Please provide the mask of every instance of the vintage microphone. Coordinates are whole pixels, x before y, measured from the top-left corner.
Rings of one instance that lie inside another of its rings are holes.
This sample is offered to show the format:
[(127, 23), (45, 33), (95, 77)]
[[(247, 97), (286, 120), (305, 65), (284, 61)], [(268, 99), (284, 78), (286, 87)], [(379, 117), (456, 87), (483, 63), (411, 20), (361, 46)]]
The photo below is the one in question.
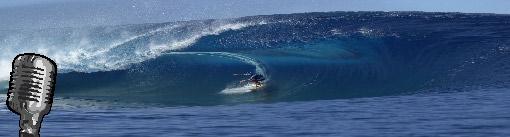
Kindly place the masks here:
[(21, 137), (40, 137), (39, 132), (43, 118), (46, 115), (50, 112), (53, 101), (57, 71), (55, 62), (45, 56), (31, 53), (19, 54), (12, 62), (12, 69), (7, 97), (7, 105), (10, 110), (20, 116), (20, 120), (19, 124), (20, 128), (19, 135)]

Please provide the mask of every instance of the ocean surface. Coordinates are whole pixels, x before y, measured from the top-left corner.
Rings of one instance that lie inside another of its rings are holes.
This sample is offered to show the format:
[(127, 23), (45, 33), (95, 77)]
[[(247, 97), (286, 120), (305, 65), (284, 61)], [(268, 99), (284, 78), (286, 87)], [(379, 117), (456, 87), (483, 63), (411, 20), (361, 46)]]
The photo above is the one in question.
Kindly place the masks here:
[[(43, 122), (41, 136), (279, 136), (487, 136), (510, 136), (510, 15), (488, 14), (406, 12), (325, 12), (278, 15), (252, 16), (243, 18), (94, 27), (44, 29), (40, 30), (0, 30), (0, 87), (5, 95), (12, 60), (18, 53), (33, 52), (46, 55), (56, 61), (59, 69), (54, 106)], [(17, 136), (18, 116), (8, 110), (5, 105), (0, 105), (0, 136)], [(263, 86), (258, 88), (246, 79), (255, 74), (264, 76)], [(5, 103), (5, 96), (1, 96), (0, 101)]]

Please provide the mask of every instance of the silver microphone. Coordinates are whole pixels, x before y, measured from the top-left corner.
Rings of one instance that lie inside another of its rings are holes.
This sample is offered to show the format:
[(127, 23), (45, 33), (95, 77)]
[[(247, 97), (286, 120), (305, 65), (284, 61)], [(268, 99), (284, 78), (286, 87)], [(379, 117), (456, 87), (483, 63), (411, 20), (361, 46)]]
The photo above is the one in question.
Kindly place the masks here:
[(10, 110), (20, 116), (20, 120), (19, 124), (20, 128), (19, 135), (21, 137), (40, 137), (39, 133), (43, 117), (50, 112), (53, 101), (57, 71), (56, 63), (47, 57), (40, 55), (31, 53), (19, 54), (12, 62), (12, 69), (7, 97), (7, 105)]

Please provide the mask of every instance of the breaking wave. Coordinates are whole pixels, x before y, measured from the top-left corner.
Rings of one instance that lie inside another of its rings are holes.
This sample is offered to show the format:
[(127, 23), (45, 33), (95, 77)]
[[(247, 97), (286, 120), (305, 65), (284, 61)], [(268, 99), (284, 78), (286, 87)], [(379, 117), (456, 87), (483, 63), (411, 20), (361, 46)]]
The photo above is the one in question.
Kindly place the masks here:
[[(220, 20), (210, 20), (84, 28), (70, 28), (35, 30), (0, 31), (0, 51), (5, 51), (0, 56), (0, 66), (10, 66), (10, 62), (18, 53), (29, 52), (44, 54), (56, 60), (60, 70), (56, 96), (127, 102), (152, 103), (170, 105), (210, 105), (249, 102), (264, 102), (331, 99), (409, 94), (421, 92), (442, 91), (466, 91), (470, 89), (499, 88), (507, 88), (510, 83), (510, 16), (493, 14), (438, 13), (412, 12), (328, 12), (281, 15), (259, 16)], [(262, 89), (253, 90), (253, 83), (245, 82), (253, 74), (261, 74), (267, 78)], [(6, 80), (11, 67), (1, 67), (0, 79)]]

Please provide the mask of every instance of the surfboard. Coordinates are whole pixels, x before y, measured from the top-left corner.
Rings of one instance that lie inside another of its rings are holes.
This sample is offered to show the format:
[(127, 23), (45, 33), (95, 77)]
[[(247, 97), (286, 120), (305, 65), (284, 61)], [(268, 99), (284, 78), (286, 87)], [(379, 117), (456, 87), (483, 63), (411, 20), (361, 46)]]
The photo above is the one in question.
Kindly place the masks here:
[(264, 87), (264, 83), (261, 84), (261, 86), (257, 86), (256, 84), (252, 83), (248, 83), (241, 86), (229, 88), (227, 88), (221, 91), (221, 93), (226, 94), (240, 94), (252, 92), (255, 92), (263, 88)]

